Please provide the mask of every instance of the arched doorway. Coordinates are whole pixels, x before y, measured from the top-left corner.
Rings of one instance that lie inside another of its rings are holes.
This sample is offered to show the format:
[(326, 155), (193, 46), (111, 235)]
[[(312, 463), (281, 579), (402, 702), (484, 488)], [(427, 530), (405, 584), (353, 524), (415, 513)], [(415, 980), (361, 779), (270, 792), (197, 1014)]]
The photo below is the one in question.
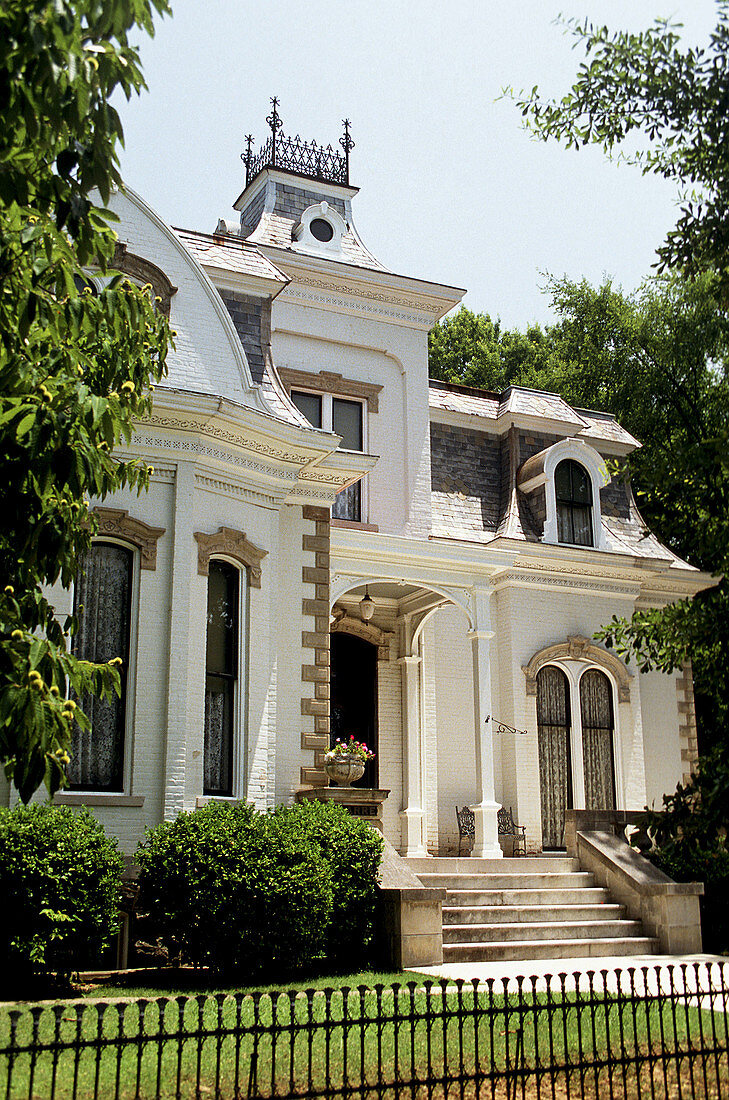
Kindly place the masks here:
[(339, 738), (347, 741), (352, 733), (356, 740), (365, 742), (376, 755), (367, 765), (364, 775), (357, 785), (366, 788), (378, 788), (377, 676), (377, 646), (364, 639), (345, 633), (336, 633), (331, 635), (331, 738), (332, 744)]

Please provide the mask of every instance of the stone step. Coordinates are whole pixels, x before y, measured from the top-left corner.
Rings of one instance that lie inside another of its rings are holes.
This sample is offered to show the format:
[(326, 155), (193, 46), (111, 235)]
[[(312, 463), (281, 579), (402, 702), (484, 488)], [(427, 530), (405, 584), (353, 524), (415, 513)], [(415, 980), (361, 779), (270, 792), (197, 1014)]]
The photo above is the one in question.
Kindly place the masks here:
[(620, 937), (587, 939), (500, 941), (485, 943), (443, 944), (443, 963), (499, 961), (523, 961), (539, 959), (566, 959), (575, 958), (658, 954), (658, 940), (647, 937)]
[(554, 905), (547, 904), (527, 905), (500, 905), (469, 907), (453, 906), (448, 903), (442, 907), (443, 925), (478, 924), (478, 925), (523, 923), (593, 921), (603, 922), (623, 919), (625, 915), (625, 907), (618, 904), (605, 902), (591, 905), (574, 904)]
[(484, 859), (469, 857), (407, 857), (405, 862), (419, 876), (421, 872), (430, 873), (468, 874), (497, 873), (502, 874), (534, 872), (538, 873), (553, 872), (565, 873), (579, 870), (579, 860), (565, 856), (545, 856), (507, 857), (499, 859)]
[(528, 906), (537, 905), (600, 904), (611, 900), (609, 892), (602, 887), (582, 887), (578, 889), (572, 888), (546, 889), (461, 889), (449, 888), (444, 904), (449, 907), (508, 906)]
[(508, 874), (487, 874), (427, 873), (419, 872), (418, 877), (423, 885), (458, 890), (489, 890), (504, 889), (508, 890), (571, 889), (594, 886), (594, 877), (588, 872), (559, 872)]
[(443, 944), (456, 944), (522, 941), (527, 938), (531, 941), (547, 940), (552, 941), (594, 939), (638, 938), (643, 936), (642, 922), (631, 920), (599, 920), (578, 922), (544, 922), (483, 925), (468, 924), (448, 925), (443, 927)]

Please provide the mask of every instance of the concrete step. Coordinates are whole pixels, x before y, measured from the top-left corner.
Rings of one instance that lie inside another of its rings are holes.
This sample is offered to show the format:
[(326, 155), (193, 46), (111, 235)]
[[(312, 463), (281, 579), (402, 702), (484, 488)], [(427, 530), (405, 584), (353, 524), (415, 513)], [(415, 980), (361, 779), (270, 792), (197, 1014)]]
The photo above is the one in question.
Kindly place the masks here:
[(478, 925), (553, 922), (574, 922), (578, 921), (599, 922), (620, 920), (625, 917), (625, 906), (606, 902), (601, 904), (531, 905), (500, 905), (471, 907), (451, 906), (448, 898), (442, 909), (443, 925), (478, 924)]
[(507, 874), (487, 874), (427, 873), (419, 872), (418, 877), (423, 885), (458, 890), (508, 890), (573, 889), (594, 886), (594, 878), (591, 874), (583, 872), (561, 872)]
[(642, 922), (631, 920), (597, 921), (580, 922), (557, 922), (549, 921), (526, 924), (518, 922), (510, 924), (480, 925), (466, 923), (443, 926), (443, 944), (459, 944), (522, 941), (527, 938), (531, 941), (548, 940), (552, 941), (594, 939), (610, 939), (643, 937)]
[(538, 856), (506, 857), (499, 859), (483, 859), (468, 857), (409, 857), (404, 861), (419, 876), (421, 872), (430, 873), (468, 874), (481, 873), (497, 873), (502, 874), (535, 872), (539, 873), (552, 872), (564, 873), (579, 870), (579, 860), (565, 856)]
[(611, 901), (610, 893), (602, 887), (547, 889), (463, 889), (449, 888), (444, 904), (449, 907), (512, 906), (589, 904), (598, 904)]
[(658, 954), (658, 940), (647, 937), (546, 940), (499, 941), (484, 943), (443, 944), (443, 963), (487, 961), (524, 961), (538, 959), (567, 959), (574, 958)]

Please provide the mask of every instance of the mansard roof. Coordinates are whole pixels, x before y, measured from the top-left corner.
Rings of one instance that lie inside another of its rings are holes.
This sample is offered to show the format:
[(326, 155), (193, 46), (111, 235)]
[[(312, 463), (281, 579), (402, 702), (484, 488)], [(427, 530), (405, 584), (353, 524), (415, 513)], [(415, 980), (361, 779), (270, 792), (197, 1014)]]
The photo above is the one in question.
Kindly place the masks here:
[(556, 435), (575, 436), (592, 442), (601, 453), (623, 455), (639, 447), (640, 443), (618, 423), (612, 413), (574, 408), (568, 405), (560, 395), (524, 387), (512, 386), (500, 393), (431, 380), (429, 384), (429, 401), (432, 419), (456, 423), (471, 424), (475, 430), (504, 434), (513, 423), (525, 427), (531, 425), (540, 430), (552, 430)]

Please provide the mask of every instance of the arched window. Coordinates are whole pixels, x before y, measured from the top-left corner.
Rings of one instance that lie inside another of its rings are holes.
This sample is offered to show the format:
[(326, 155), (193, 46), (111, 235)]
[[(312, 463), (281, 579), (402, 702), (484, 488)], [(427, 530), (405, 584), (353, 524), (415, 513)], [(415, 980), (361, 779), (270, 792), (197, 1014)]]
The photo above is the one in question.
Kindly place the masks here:
[(555, 491), (557, 515), (558, 542), (568, 544), (590, 546), (594, 545), (592, 514), (593, 497), (590, 476), (584, 466), (572, 459), (567, 459), (560, 462), (555, 469)]
[(206, 671), (204, 742), (204, 794), (229, 796), (234, 793), (235, 756), (238, 703), (241, 571), (230, 563), (218, 559), (209, 563), (207, 613)]
[(613, 734), (614, 726), (612, 688), (608, 677), (598, 669), (587, 669), (579, 680), (583, 752), (583, 764), (585, 791), (585, 805), (587, 809), (615, 809), (615, 790), (613, 748)]
[(570, 740), (571, 728), (570, 690), (566, 674), (559, 667), (547, 665), (537, 673), (537, 707), (538, 741), (542, 818), (542, 843), (545, 848), (562, 848), (564, 843), (565, 810), (573, 805)]
[(127, 547), (114, 543), (96, 542), (85, 557), (74, 587), (74, 613), (78, 622), (78, 630), (73, 641), (73, 652), (81, 659), (97, 662), (106, 662), (115, 657), (121, 657), (121, 695), (110, 700), (86, 697), (79, 702), (92, 723), (90, 730), (84, 731), (76, 724), (72, 733), (71, 761), (67, 770), (72, 790), (122, 792), (124, 788), (125, 730), (126, 725), (134, 553)]

